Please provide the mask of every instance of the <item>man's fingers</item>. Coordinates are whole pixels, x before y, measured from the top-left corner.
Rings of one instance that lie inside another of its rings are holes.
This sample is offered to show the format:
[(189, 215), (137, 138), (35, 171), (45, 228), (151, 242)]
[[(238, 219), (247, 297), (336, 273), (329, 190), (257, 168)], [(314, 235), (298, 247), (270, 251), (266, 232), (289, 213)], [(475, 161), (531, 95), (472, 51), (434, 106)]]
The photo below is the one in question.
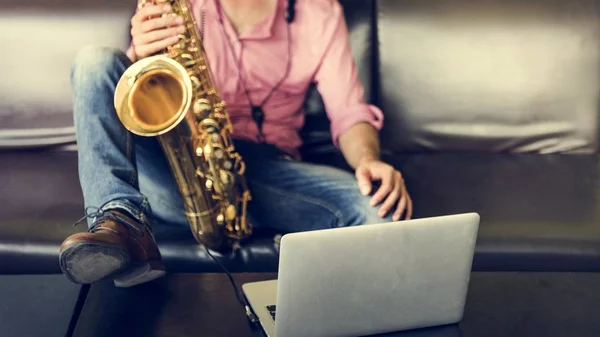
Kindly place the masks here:
[(172, 8), (168, 5), (162, 6), (148, 4), (138, 10), (131, 20), (132, 24), (131, 32), (132, 40), (137, 56), (141, 58), (154, 54), (178, 42), (179, 39), (177, 35), (185, 32), (182, 18), (174, 15), (163, 15), (171, 12)]
[(406, 209), (408, 197), (406, 194), (403, 194), (398, 203), (396, 210), (391, 218), (395, 221), (399, 221), (401, 218)]
[(384, 202), (379, 211), (378, 214), (379, 217), (385, 217), (396, 203), (399, 197), (401, 197), (402, 187), (402, 183), (401, 179), (399, 175), (395, 175), (396, 177), (393, 189)]
[(402, 214), (406, 212), (405, 219), (406, 220), (410, 220), (412, 217), (413, 207), (411, 198), (405, 187), (403, 189), (403, 195), (398, 205), (396, 210), (393, 215), (393, 219), (394, 221), (398, 221), (402, 218)]
[(185, 28), (183, 26), (174, 27), (165, 29), (156, 30), (145, 34), (141, 34), (135, 37), (134, 38), (134, 45), (142, 45), (172, 37), (176, 36), (185, 32)]
[(169, 27), (178, 26), (182, 25), (183, 21), (182, 17), (174, 16), (164, 16), (166, 17), (155, 18), (142, 22), (141, 24), (139, 33), (145, 33)]
[(176, 43), (180, 39), (176, 36), (168, 38), (141, 46), (136, 51), (140, 57), (146, 57), (166, 48), (167, 47), (172, 45)]
[(359, 167), (356, 171), (355, 175), (357, 180), (360, 192), (364, 195), (368, 195), (371, 191), (372, 188), (371, 175), (368, 169), (361, 167)]
[(407, 193), (406, 193), (408, 200), (408, 207), (407, 211), (406, 220), (408, 220), (412, 219), (413, 209), (413, 204), (412, 199), (411, 199), (409, 194)]
[(137, 11), (135, 16), (138, 16), (140, 22), (148, 20), (151, 18), (157, 17), (171, 12), (173, 8), (169, 5), (159, 5), (148, 4)]
[(373, 196), (371, 199), (370, 204), (371, 206), (375, 206), (381, 203), (384, 198), (391, 193), (395, 185), (394, 174), (393, 170), (392, 173), (382, 178), (381, 186)]
[(139, 32), (142, 22), (146, 21), (152, 18), (157, 17), (163, 14), (171, 12), (171, 7), (167, 5), (162, 7), (150, 4), (145, 4), (147, 5), (138, 10), (132, 18), (131, 21), (132, 28), (135, 32)]

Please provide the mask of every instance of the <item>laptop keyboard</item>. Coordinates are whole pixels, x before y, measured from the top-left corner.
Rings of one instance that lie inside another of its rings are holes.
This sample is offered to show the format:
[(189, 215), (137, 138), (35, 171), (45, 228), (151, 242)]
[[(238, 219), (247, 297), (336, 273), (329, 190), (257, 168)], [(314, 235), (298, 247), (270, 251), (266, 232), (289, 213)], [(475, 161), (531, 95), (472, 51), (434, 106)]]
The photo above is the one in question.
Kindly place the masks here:
[(274, 321), (275, 321), (275, 317), (276, 305), (270, 305), (266, 307), (270, 314), (273, 320)]

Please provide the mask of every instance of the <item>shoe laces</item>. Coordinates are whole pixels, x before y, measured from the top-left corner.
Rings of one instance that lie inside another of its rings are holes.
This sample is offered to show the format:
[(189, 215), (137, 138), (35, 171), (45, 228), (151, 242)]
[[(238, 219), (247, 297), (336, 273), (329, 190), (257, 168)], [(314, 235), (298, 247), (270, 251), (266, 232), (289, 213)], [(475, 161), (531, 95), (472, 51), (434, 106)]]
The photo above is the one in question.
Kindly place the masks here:
[(85, 212), (86, 214), (76, 222), (73, 225), (73, 227), (77, 226), (81, 223), (88, 218), (96, 219), (92, 225), (87, 231), (91, 233), (95, 233), (98, 227), (107, 220), (110, 219), (115, 221), (130, 228), (134, 231), (137, 236), (142, 237), (144, 234), (141, 229), (119, 215), (112, 212), (108, 210), (104, 210), (96, 207), (86, 207)]

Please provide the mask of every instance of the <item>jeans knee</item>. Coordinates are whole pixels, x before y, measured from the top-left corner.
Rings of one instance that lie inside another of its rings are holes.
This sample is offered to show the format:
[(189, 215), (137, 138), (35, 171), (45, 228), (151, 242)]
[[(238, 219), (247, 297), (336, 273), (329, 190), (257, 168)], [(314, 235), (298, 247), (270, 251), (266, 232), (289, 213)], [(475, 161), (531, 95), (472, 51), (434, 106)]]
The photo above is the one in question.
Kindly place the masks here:
[(370, 197), (361, 195), (356, 198), (354, 203), (348, 204), (351, 208), (347, 210), (347, 214), (345, 217), (345, 226), (355, 226), (372, 224), (383, 223), (392, 221), (391, 218), (391, 213), (384, 217), (379, 217), (379, 207), (369, 205)]
[(119, 70), (125, 67), (128, 59), (126, 55), (120, 50), (112, 48), (97, 46), (89, 46), (81, 49), (76, 55), (72, 64), (71, 73), (71, 78), (73, 83), (74, 89), (79, 89), (79, 87), (84, 86), (86, 82), (95, 83), (101, 78), (108, 76), (112, 78), (117, 74), (120, 78)]

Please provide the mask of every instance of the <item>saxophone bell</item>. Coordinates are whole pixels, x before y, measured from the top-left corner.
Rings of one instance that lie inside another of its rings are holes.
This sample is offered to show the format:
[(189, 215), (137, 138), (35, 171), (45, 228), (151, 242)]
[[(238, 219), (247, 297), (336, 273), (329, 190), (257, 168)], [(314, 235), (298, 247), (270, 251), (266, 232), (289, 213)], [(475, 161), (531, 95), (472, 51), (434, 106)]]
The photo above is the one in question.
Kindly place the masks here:
[(128, 130), (137, 135), (149, 137), (162, 135), (170, 131), (182, 122), (191, 106), (193, 94), (193, 86), (187, 71), (182, 65), (171, 58), (160, 55), (145, 58), (135, 63), (126, 70), (119, 81), (115, 90), (114, 103), (120, 121)]

